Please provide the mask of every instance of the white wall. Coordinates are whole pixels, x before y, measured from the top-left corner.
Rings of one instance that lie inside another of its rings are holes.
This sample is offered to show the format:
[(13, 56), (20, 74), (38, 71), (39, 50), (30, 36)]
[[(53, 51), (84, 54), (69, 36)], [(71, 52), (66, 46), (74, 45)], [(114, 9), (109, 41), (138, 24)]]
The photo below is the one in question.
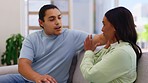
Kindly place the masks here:
[(101, 30), (103, 25), (102, 22), (104, 15), (107, 11), (115, 6), (114, 4), (114, 0), (96, 0), (96, 16), (95, 21), (96, 19), (95, 32), (98, 33), (102, 33), (102, 31)]
[(81, 30), (91, 33), (95, 32), (94, 31), (94, 23), (92, 22), (94, 22), (93, 18), (94, 16), (93, 11), (94, 13), (93, 8), (93, 0), (73, 0), (73, 22), (72, 20), (73, 24), (73, 29), (76, 29)]
[[(0, 44), (0, 60), (1, 60), (1, 56), (2, 54), (5, 50), (6, 43), (5, 42), (8, 37), (10, 37), (11, 34), (15, 34), (20, 33), (24, 36), (26, 36), (25, 33), (26, 33), (25, 26), (26, 22), (25, 21), (26, 18), (25, 17), (25, 0), (0, 0), (0, 39), (1, 37)], [(93, 28), (94, 26), (93, 21), (94, 23), (93, 16), (94, 18), (93, 9), (93, 0), (72, 0), (73, 4), (73, 12), (72, 17), (73, 15), (73, 20), (74, 20), (72, 24), (74, 29), (78, 29), (83, 30), (88, 32), (93, 33), (94, 29)], [(102, 17), (103, 9), (105, 9), (105, 10), (109, 8), (110, 7), (109, 3), (107, 7), (105, 3), (109, 0), (96, 0), (96, 1), (99, 5), (99, 6), (97, 10), (100, 12), (101, 12), (101, 17)], [(96, 20), (100, 20), (100, 18), (98, 17), (96, 17)], [(101, 23), (102, 19), (102, 18), (101, 19), (101, 21), (96, 23)], [(101, 27), (101, 24), (99, 24), (99, 27)], [(1, 65), (1, 61), (0, 62), (0, 67)], [(98, 14), (99, 15), (100, 17), (100, 14)], [(102, 9), (100, 8), (104, 8)], [(102, 2), (99, 2), (100, 1)], [(102, 5), (103, 4), (105, 5)], [(97, 30), (98, 32), (98, 29)]]
[[(6, 43), (5, 42), (8, 37), (10, 37), (11, 33), (12, 34), (20, 33), (20, 29), (21, 25), (20, 20), (20, 1), (23, 1), (21, 0), (0, 0), (0, 40), (1, 38), (0, 43), (0, 58), (1, 60), (1, 56), (4, 51), (5, 51), (5, 47)], [(1, 62), (0, 60), (0, 64), (1, 66)]]

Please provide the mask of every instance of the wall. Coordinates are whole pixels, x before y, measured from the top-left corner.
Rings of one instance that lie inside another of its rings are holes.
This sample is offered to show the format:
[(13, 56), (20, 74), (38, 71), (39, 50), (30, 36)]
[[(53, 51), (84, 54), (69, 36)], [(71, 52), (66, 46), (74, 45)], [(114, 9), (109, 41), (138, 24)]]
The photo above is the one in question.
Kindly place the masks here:
[(94, 12), (93, 7), (93, 0), (73, 0), (73, 29), (76, 29), (81, 30), (91, 33), (95, 32), (94, 31), (94, 24), (93, 21), (94, 23), (93, 17), (94, 19), (94, 15), (93, 10)]
[[(5, 42), (8, 37), (10, 37), (11, 34), (21, 33), (24, 36), (26, 33), (25, 24), (26, 26), (25, 17), (25, 3), (24, 1), (26, 0), (0, 0), (0, 33), (0, 39), (1, 37), (0, 46), (0, 60), (2, 54), (5, 50), (6, 43)], [(74, 21), (73, 22), (73, 29), (78, 29), (83, 30), (88, 32), (93, 33), (94, 29), (93, 27), (95, 26), (93, 22), (94, 22), (94, 20), (93, 18), (95, 17), (93, 11), (94, 13), (93, 6), (93, 0), (72, 0), (73, 4), (73, 12), (72, 16)], [(97, 12), (96, 21), (96, 26), (99, 26), (96, 29), (96, 31), (101, 30), (102, 26), (102, 25), (98, 23), (101, 23), (104, 11), (105, 9), (105, 12), (108, 8), (112, 7), (108, 1), (109, 0), (96, 0), (96, 5), (97, 9), (96, 14)], [(113, 0), (109, 1), (112, 2)], [(1, 62), (0, 65), (1, 67)]]
[[(105, 12), (110, 9), (114, 7), (115, 6), (114, 1), (115, 0), (94, 0), (96, 1), (92, 0), (73, 0), (73, 28), (76, 29), (85, 31), (91, 33), (102, 33), (101, 28), (102, 30), (102, 22), (104, 15)], [(93, 9), (94, 7), (94, 11)]]
[[(5, 47), (6, 43), (5, 42), (8, 37), (10, 37), (11, 34), (20, 33), (20, 29), (21, 25), (20, 20), (20, 1), (22, 0), (0, 0), (0, 39), (1, 37), (0, 44), (0, 58), (1, 60), (1, 56), (4, 51), (5, 51)], [(1, 66), (1, 62), (0, 64)]]
[[(26, 32), (25, 26), (26, 22), (25, 21), (26, 17), (25, 19), (25, 12), (26, 14), (25, 9), (26, 11), (25, 7), (25, 3), (24, 1), (26, 0), (1, 0), (0, 3), (0, 12), (1, 10), (0, 17), (1, 18), (0, 20), (1, 21), (0, 24), (0, 29), (1, 27), (0, 34), (1, 34), (0, 37), (1, 38), (0, 45), (0, 60), (2, 54), (5, 50), (6, 43), (5, 42), (8, 37), (13, 34), (20, 33), (24, 36), (26, 34), (25, 30)], [(93, 18), (92, 20), (93, 16), (92, 7), (93, 7), (92, 5), (93, 1), (91, 0), (73, 0), (74, 11), (73, 12), (73, 17), (74, 19), (72, 20), (75, 20), (73, 24), (74, 24), (74, 29), (80, 29), (92, 33), (93, 31)], [(1, 67), (1, 63), (0, 61), (0, 65)], [(86, 19), (87, 17), (87, 21)], [(82, 10), (84, 11), (81, 11)]]
[(96, 19), (95, 23), (96, 21), (95, 29), (95, 33), (102, 33), (102, 31), (101, 30), (103, 25), (102, 22), (104, 15), (107, 11), (115, 6), (114, 1), (115, 0), (96, 0), (96, 16), (95, 21)]

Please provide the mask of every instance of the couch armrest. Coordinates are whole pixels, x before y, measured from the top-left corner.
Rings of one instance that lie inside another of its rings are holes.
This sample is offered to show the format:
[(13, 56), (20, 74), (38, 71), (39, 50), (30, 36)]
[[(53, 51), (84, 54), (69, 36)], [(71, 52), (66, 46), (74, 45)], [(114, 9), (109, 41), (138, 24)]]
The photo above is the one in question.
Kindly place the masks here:
[(7, 74), (13, 74), (18, 73), (18, 65), (13, 65), (9, 66), (1, 66), (0, 69), (0, 75)]

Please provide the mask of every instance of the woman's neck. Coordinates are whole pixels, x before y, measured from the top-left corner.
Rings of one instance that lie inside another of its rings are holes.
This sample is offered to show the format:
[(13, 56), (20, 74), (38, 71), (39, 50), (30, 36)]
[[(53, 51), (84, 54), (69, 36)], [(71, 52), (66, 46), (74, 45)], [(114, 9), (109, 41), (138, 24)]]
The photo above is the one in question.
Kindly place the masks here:
[(114, 43), (117, 42), (117, 39), (115, 38), (111, 40), (109, 40), (112, 45)]

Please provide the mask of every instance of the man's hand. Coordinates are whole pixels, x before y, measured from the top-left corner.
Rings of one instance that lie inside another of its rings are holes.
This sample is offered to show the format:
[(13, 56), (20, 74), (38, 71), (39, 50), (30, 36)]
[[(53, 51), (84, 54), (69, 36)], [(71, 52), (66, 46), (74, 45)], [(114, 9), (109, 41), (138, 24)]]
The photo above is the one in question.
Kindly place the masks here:
[(18, 67), (19, 73), (29, 80), (35, 81), (37, 83), (57, 83), (55, 79), (51, 76), (47, 75), (42, 75), (33, 70), (31, 66), (32, 62), (31, 60), (24, 58), (20, 58), (19, 61)]
[(95, 51), (93, 50), (97, 49), (95, 48), (101, 44), (99, 43), (94, 44), (92, 37), (92, 35), (88, 35), (88, 37), (86, 39), (84, 43), (84, 48), (86, 52), (86, 50), (90, 50)]
[(41, 75), (37, 77), (36, 76), (35, 81), (37, 83), (57, 83), (57, 82), (52, 76), (46, 75)]

